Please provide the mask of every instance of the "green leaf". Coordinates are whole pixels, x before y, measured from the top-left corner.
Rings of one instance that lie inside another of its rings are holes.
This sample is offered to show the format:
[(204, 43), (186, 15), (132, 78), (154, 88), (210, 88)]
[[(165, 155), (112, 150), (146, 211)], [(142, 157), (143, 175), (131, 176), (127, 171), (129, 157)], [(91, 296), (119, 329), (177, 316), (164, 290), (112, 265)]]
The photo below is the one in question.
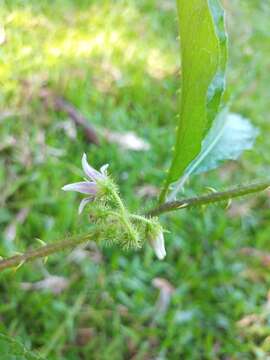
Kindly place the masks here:
[(207, 132), (211, 126), (218, 112), (221, 98), (225, 84), (225, 70), (227, 54), (227, 39), (224, 27), (224, 14), (218, 0), (177, 0), (179, 24), (181, 59), (181, 69), (182, 81), (180, 114), (176, 134), (176, 143), (174, 149), (173, 158), (160, 199), (162, 202), (166, 195), (169, 185), (177, 180), (183, 173), (192, 160), (200, 153), (202, 141)]
[(213, 126), (203, 141), (202, 145), (202, 149), (199, 155), (190, 163), (183, 176), (176, 185), (172, 193), (169, 197), (169, 201), (175, 198), (177, 193), (181, 190), (184, 184), (191, 174), (199, 174), (208, 171), (217, 167), (225, 160), (237, 160), (244, 150), (252, 149), (255, 140), (259, 132), (257, 128), (252, 125), (250, 121), (239, 114), (229, 113), (224, 109), (217, 118)]
[(13, 338), (10, 337), (3, 334), (0, 334), (0, 348), (1, 360), (42, 360), (42, 358), (38, 356), (26, 349), (23, 345)]

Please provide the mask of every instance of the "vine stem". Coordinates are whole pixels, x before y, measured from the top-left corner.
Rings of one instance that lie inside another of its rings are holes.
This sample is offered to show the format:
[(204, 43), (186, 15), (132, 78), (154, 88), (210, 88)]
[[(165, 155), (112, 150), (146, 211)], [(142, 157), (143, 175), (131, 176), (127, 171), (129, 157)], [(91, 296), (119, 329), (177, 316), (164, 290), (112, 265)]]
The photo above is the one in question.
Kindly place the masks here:
[(211, 192), (213, 193), (195, 197), (187, 198), (177, 201), (173, 201), (167, 202), (149, 211), (146, 215), (149, 217), (157, 216), (167, 212), (184, 209), (190, 207), (208, 204), (225, 201), (228, 201), (234, 198), (239, 197), (258, 192), (266, 190), (270, 187), (270, 179), (260, 182), (243, 186), (238, 186), (234, 188), (221, 192)]
[[(190, 198), (186, 198), (176, 201), (167, 202), (149, 211), (145, 216), (150, 217), (161, 215), (161, 214), (190, 207), (209, 204), (229, 200), (238, 197), (262, 191), (268, 189), (270, 186), (270, 179), (262, 182), (252, 184), (244, 186), (240, 186), (221, 192), (214, 192), (210, 194)], [(96, 232), (92, 230), (89, 234), (70, 238), (65, 240), (42, 246), (38, 248), (29, 250), (22, 254), (17, 255), (1, 260), (0, 261), (0, 272), (8, 268), (13, 268), (17, 269), (25, 263), (36, 259), (46, 257), (50, 255), (67, 249), (74, 248), (80, 244), (96, 238)], [(142, 218), (138, 215), (132, 215), (136, 219)]]
[(38, 258), (42, 258), (57, 252), (62, 251), (69, 248), (73, 248), (80, 244), (85, 242), (89, 240), (95, 236), (94, 231), (92, 233), (85, 235), (64, 240), (51, 244), (45, 245), (38, 248), (29, 250), (22, 254), (17, 255), (4, 259), (0, 261), (0, 271), (1, 271), (7, 268), (16, 268), (16, 269), (25, 263), (33, 260)]

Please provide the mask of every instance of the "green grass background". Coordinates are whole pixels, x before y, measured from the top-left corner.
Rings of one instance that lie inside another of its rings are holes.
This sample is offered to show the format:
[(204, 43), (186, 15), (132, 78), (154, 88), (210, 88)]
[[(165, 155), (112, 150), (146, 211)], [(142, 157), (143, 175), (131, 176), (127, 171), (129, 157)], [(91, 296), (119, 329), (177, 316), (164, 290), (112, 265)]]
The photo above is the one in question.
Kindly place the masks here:
[[(137, 188), (149, 184), (160, 186), (169, 165), (174, 136), (175, 120), (178, 109), (179, 63), (176, 14), (174, 0), (75, 0), (35, 1), (1, 0), (0, 15), (6, 38), (0, 49), (0, 150), (0, 255), (6, 256), (38, 244), (35, 237), (50, 243), (70, 233), (88, 231), (88, 215), (76, 216), (80, 196), (60, 191), (64, 184), (78, 180), (81, 175), (80, 162), (82, 153), (86, 152), (92, 165), (98, 167), (109, 161), (111, 172), (119, 184), (126, 203), (133, 212), (149, 208), (154, 200), (141, 199), (136, 194)], [(67, 253), (51, 256), (45, 266), (41, 261), (25, 265), (16, 272), (8, 271), (0, 275), (0, 331), (20, 339), (27, 347), (37, 350), (47, 359), (117, 359), (267, 359), (270, 354), (270, 316), (267, 295), (270, 283), (269, 266), (258, 257), (241, 256), (240, 248), (249, 247), (265, 252), (270, 251), (269, 195), (265, 194), (235, 202), (227, 209), (225, 204), (175, 213), (160, 219), (169, 232), (166, 236), (167, 256), (164, 262), (157, 261), (148, 245), (136, 253), (127, 253), (115, 248), (89, 247), (86, 257), (77, 263), (70, 261)], [(270, 35), (269, 30), (270, 2), (257, 0), (224, 0), (230, 43), (227, 98), (234, 97), (231, 110), (249, 118), (261, 129), (254, 151), (245, 153), (240, 161), (191, 180), (186, 190), (186, 195), (200, 194), (208, 186), (222, 189), (234, 184), (268, 176), (270, 162), (269, 111)], [(127, 151), (105, 141), (97, 148), (86, 143), (80, 130), (75, 139), (71, 139), (56, 125), (67, 120), (66, 114), (46, 109), (39, 97), (39, 88), (44, 85), (63, 96), (82, 112), (96, 126), (118, 131), (133, 131), (151, 144), (151, 150), (146, 152)], [(47, 272), (70, 279), (70, 287), (57, 296), (47, 291), (26, 291), (21, 288), (21, 282), (33, 282), (44, 278)], [(166, 313), (160, 312), (157, 306), (159, 291), (151, 282), (158, 277), (168, 280), (175, 289)], [(6, 229), (21, 209), (27, 207), (30, 211), (24, 223), (17, 226), (16, 239), (12, 243), (6, 240)], [(77, 339), (83, 328), (89, 335), (83, 343)], [(241, 327), (238, 321), (244, 318), (247, 325)]]

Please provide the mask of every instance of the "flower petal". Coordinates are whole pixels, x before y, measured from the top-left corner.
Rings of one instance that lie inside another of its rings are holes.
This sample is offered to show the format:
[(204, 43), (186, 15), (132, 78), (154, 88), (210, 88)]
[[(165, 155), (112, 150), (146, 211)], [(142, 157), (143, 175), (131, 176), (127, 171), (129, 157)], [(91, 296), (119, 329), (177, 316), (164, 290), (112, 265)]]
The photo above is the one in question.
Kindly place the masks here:
[(87, 157), (85, 153), (84, 153), (82, 157), (82, 166), (85, 173), (90, 179), (95, 180), (99, 179), (103, 176), (100, 173), (91, 166), (89, 164), (87, 161)]
[(100, 169), (100, 173), (105, 176), (107, 176), (107, 170), (109, 166), (109, 164), (104, 164)]
[(78, 211), (79, 214), (81, 214), (85, 207), (89, 202), (93, 201), (94, 197), (87, 197), (89, 198), (84, 198), (80, 203)]
[(62, 190), (67, 191), (74, 191), (79, 192), (84, 194), (88, 194), (95, 195), (97, 192), (97, 187), (96, 183), (92, 182), (88, 182), (84, 181), (86, 182), (80, 182), (68, 184), (63, 187), (62, 186)]
[(162, 232), (160, 232), (157, 236), (156, 238), (151, 241), (151, 244), (153, 248), (155, 253), (159, 260), (163, 260), (165, 258), (166, 254), (165, 246), (164, 241), (164, 237)]

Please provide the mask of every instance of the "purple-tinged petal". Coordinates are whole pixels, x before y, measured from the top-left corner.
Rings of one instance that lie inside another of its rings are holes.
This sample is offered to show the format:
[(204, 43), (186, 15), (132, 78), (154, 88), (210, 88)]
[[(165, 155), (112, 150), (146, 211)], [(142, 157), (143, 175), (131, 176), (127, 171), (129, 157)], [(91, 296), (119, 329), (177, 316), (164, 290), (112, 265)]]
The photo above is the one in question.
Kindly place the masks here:
[(97, 191), (97, 187), (96, 183), (92, 182), (76, 182), (78, 183), (74, 183), (66, 185), (63, 188), (62, 186), (62, 190), (67, 191), (74, 191), (86, 194), (96, 195)]
[(93, 201), (94, 197), (87, 197), (89, 198), (84, 198), (80, 203), (78, 211), (79, 215), (81, 214), (85, 207), (89, 202)]
[(109, 166), (109, 164), (107, 164), (103, 165), (100, 169), (100, 172), (103, 176), (107, 176), (107, 170)]
[(96, 170), (91, 166), (89, 164), (87, 161), (87, 157), (85, 153), (84, 153), (82, 157), (82, 166), (85, 173), (90, 179), (95, 180), (102, 178), (102, 175)]

